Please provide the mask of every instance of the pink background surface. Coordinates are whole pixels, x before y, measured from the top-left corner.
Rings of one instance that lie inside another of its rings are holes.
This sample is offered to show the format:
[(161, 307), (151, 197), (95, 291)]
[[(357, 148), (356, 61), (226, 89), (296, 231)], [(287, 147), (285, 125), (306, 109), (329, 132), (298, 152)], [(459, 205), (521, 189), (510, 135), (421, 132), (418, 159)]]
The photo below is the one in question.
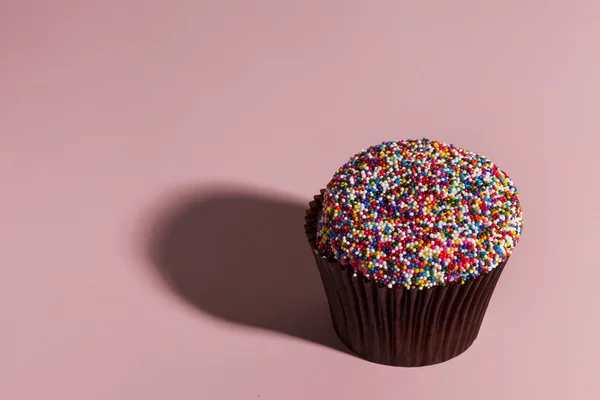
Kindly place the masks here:
[[(596, 1), (332, 1), (215, 1), (51, 1), (5, 0), (0, 3), (0, 289), (0, 399), (305, 399), (366, 398), (412, 400), (459, 399), (598, 399), (600, 317), (597, 308), (599, 195), (597, 155), (600, 137), (600, 4)], [(385, 140), (427, 137), (469, 148), (492, 159), (508, 172), (520, 190), (525, 218), (524, 234), (498, 286), (477, 341), (466, 353), (448, 363), (420, 369), (401, 369), (370, 364), (344, 352), (333, 333), (318, 276), (302, 231), (302, 207), (348, 157), (362, 148)]]

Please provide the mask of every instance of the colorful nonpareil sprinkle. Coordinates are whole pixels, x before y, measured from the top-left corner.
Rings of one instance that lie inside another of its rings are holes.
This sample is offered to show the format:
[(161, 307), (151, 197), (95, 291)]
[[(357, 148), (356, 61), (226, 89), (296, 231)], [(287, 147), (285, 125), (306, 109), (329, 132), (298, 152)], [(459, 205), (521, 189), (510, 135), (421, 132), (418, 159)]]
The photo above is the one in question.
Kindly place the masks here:
[(423, 139), (381, 143), (357, 154), (337, 171), (327, 186), (323, 201), (323, 209), (318, 224), (317, 245), (322, 252), (336, 258), (342, 265), (351, 266), (356, 273), (390, 288), (424, 289), (473, 279), (492, 270), (509, 257), (519, 239), (523, 224), (522, 213), (517, 191), (509, 177), (490, 161), (475, 153), (436, 141)]

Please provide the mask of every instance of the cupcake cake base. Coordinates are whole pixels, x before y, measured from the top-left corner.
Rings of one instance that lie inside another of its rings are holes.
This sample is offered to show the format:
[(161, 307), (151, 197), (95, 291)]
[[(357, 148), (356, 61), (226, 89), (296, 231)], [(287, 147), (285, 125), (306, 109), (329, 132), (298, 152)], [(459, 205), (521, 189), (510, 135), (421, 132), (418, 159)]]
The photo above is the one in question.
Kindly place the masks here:
[(322, 206), (322, 192), (310, 204), (305, 220), (305, 229), (309, 243), (316, 261), (328, 301), (334, 329), (341, 340), (347, 347), (366, 360), (381, 364), (408, 367), (424, 366), (443, 362), (458, 356), (469, 348), (476, 339), (487, 308), (506, 261), (488, 273), (461, 284), (457, 282), (424, 290), (383, 287), (361, 275), (357, 275), (351, 267), (344, 266), (331, 257), (327, 257), (318, 250), (316, 243), (317, 223)]

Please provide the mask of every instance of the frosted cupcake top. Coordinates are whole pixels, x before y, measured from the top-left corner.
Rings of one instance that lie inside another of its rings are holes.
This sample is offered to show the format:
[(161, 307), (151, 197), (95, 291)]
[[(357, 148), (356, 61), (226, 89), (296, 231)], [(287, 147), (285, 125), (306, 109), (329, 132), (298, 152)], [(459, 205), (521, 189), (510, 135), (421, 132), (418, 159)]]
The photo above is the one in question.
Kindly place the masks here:
[(337, 171), (327, 186), (323, 201), (323, 209), (318, 223), (317, 246), (324, 253), (353, 268), (356, 273), (390, 288), (429, 288), (473, 279), (494, 269), (510, 255), (519, 239), (522, 229), (523, 219), (517, 191), (509, 177), (492, 162), (475, 153), (439, 142), (423, 139), (381, 143), (362, 151), (354, 156)]

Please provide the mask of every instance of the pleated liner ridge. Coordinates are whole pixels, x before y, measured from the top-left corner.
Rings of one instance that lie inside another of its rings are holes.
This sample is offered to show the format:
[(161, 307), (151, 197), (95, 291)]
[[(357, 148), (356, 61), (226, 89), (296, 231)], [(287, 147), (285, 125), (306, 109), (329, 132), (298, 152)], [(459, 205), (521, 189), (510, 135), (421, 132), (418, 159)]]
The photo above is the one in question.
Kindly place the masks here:
[(382, 287), (360, 275), (353, 278), (353, 269), (342, 265), (333, 258), (324, 257), (316, 247), (317, 222), (322, 206), (323, 189), (320, 195), (315, 196), (306, 213), (305, 230), (319, 270), (328, 301), (334, 330), (345, 345), (364, 359), (380, 364), (409, 367), (423, 366), (444, 362), (466, 351), (476, 339), (493, 291), (505, 265), (506, 261), (487, 274), (462, 285), (457, 283), (421, 290), (412, 290)]

